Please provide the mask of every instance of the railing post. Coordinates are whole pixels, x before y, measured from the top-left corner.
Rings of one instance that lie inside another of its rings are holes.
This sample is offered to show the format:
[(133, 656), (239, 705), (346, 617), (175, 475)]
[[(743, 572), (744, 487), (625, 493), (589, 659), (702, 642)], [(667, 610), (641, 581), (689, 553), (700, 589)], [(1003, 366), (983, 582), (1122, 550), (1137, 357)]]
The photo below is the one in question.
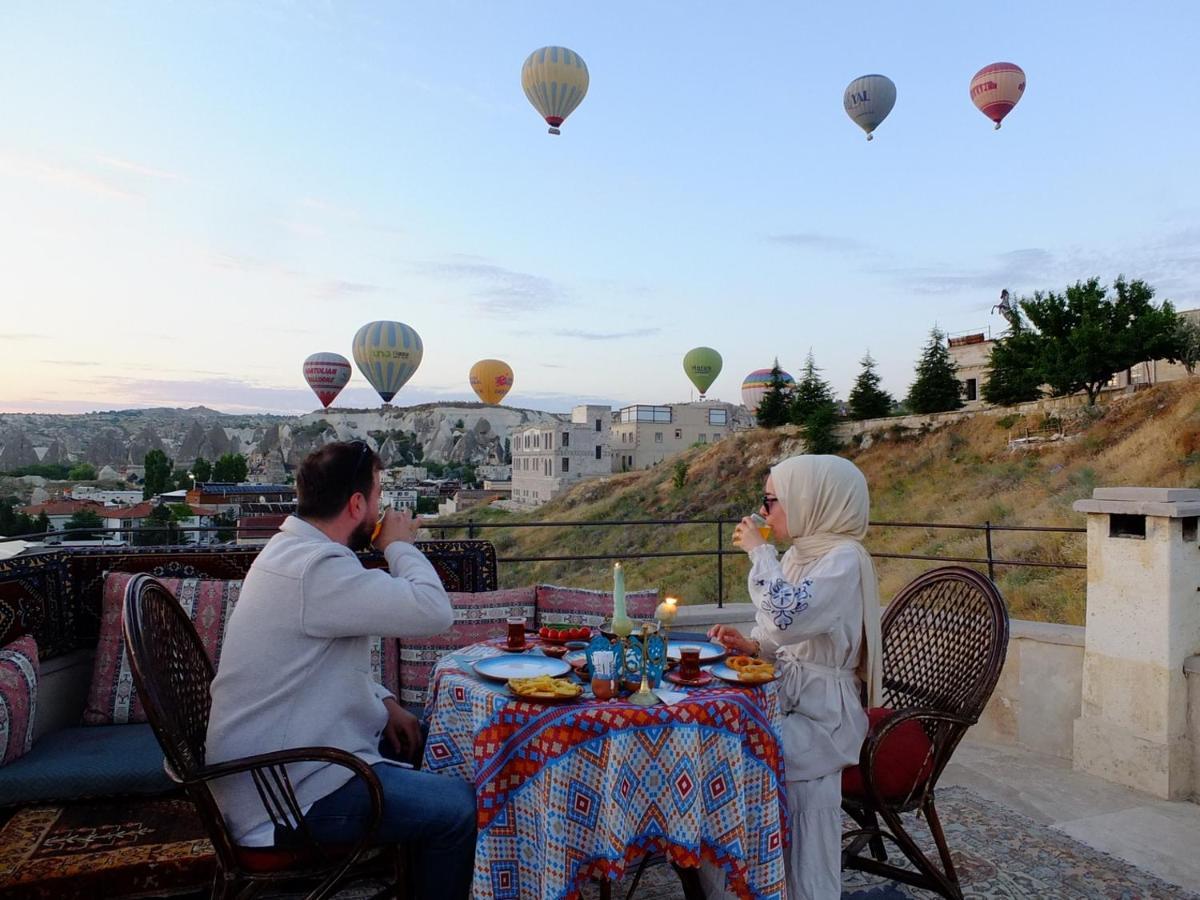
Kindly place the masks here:
[(992, 535), (990, 520), (985, 522), (986, 553), (989, 579), (995, 582), (995, 576), (993, 558)]
[(469, 520), (467, 524), (467, 535), (468, 539), (473, 539), (476, 537), (476, 533), (475, 524)]
[(723, 608), (723, 556), (722, 520), (718, 517), (717, 524), (717, 555), (718, 593), (717, 602), (718, 608)]

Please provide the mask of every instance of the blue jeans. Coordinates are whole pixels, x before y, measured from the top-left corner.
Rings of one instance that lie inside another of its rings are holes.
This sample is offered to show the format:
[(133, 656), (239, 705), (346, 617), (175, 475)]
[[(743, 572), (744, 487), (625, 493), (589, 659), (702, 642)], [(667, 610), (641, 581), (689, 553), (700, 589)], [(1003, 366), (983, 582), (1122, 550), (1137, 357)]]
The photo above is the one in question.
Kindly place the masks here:
[[(465, 900), (470, 896), (476, 838), (476, 805), (474, 787), (464, 780), (378, 762), (372, 767), (382, 786), (384, 799), (382, 819), (377, 834), (380, 843), (404, 843), (413, 846), (416, 866), (412, 874), (418, 900)], [(313, 837), (320, 842), (344, 843), (361, 836), (371, 806), (363, 781), (355, 776), (338, 790), (316, 801), (304, 818)]]

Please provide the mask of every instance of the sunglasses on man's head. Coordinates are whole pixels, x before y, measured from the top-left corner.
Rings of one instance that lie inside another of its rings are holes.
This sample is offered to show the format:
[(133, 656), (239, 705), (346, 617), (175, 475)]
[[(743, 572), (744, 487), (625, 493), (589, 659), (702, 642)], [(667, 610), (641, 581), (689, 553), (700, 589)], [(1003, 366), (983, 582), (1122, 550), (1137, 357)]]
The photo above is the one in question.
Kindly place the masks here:
[(350, 446), (357, 446), (359, 450), (351, 477), (351, 482), (357, 477), (365, 459), (367, 458), (370, 452), (369, 446), (365, 441), (358, 440), (350, 442)]

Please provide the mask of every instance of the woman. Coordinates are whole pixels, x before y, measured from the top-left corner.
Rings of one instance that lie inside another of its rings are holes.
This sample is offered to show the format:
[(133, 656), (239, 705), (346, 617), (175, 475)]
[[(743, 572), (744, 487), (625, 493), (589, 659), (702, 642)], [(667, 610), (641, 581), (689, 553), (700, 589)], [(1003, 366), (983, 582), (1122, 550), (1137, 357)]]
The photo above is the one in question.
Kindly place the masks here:
[(792, 543), (781, 559), (748, 516), (736, 526), (734, 538), (750, 556), (749, 593), (756, 610), (756, 625), (749, 640), (728, 624), (714, 627), (709, 635), (733, 651), (773, 660), (779, 671), (779, 700), (784, 717), (780, 729), (793, 834), (786, 862), (789, 900), (835, 900), (840, 897), (841, 770), (857, 762), (868, 724), (861, 698), (863, 685), (871, 705), (877, 705), (881, 680), (880, 615), (876, 576), (871, 558), (860, 543), (868, 527), (869, 498), (866, 480), (854, 463), (836, 456), (807, 455), (788, 458), (772, 468), (766, 482), (762, 511), (776, 540)]

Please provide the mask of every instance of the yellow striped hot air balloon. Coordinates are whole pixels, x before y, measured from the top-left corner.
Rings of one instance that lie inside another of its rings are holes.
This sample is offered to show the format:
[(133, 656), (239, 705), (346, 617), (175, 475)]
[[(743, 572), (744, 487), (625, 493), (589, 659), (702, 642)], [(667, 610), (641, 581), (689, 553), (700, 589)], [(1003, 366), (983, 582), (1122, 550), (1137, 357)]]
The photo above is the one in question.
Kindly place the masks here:
[(362, 326), (355, 335), (352, 346), (354, 359), (360, 371), (372, 385), (385, 403), (390, 401), (415, 372), (423, 358), (423, 344), (417, 332), (403, 323), (392, 321), (374, 321)]
[(475, 363), (470, 370), (469, 375), (470, 385), (482, 402), (491, 405), (498, 405), (513, 385), (513, 371), (504, 361), (496, 359), (484, 359)]
[(550, 126), (549, 134), (560, 135), (559, 127), (570, 113), (577, 107), (587, 93), (589, 82), (588, 69), (582, 58), (572, 50), (556, 46), (547, 46), (534, 51), (526, 60), (522, 68), (521, 77), (522, 86), (529, 101)]

